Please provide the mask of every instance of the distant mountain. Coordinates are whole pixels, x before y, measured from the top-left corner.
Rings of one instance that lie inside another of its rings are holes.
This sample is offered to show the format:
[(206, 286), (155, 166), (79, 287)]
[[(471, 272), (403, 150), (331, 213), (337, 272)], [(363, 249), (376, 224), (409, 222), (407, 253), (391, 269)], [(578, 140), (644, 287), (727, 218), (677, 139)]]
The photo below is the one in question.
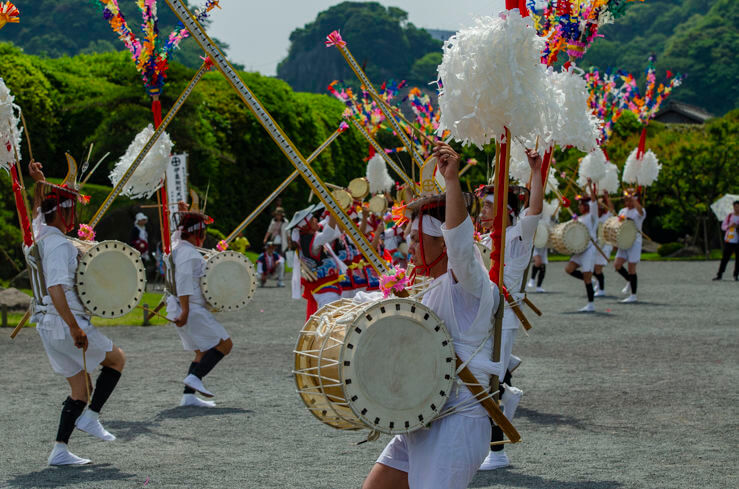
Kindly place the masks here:
[[(426, 84), (436, 78), (435, 67), (429, 61), (441, 60), (441, 41), (433, 38), (427, 31), (418, 28), (408, 21), (406, 12), (396, 7), (385, 7), (376, 2), (344, 2), (318, 14), (316, 20), (292, 32), (290, 38), (291, 44), (288, 56), (278, 65), (277, 72), (278, 77), (288, 82), (295, 90), (324, 93), (331, 80), (343, 79), (354, 83), (355, 77), (337, 49), (324, 47), (325, 36), (338, 29), (358, 62), (366, 67), (366, 72), (371, 79), (378, 82), (392, 78), (398, 80), (405, 79), (412, 83)], [(432, 60), (423, 57), (433, 52), (435, 56)]]

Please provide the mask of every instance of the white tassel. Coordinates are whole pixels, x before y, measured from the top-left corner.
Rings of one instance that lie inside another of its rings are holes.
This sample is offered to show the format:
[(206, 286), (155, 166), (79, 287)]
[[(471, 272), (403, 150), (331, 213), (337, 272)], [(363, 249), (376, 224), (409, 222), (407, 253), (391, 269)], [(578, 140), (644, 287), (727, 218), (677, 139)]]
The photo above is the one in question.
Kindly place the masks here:
[(16, 150), (19, 161), (21, 157), (21, 139), (22, 127), (20, 126), (19, 107), (13, 103), (15, 99), (1, 77), (0, 80), (0, 168), (9, 171), (11, 166), (16, 162)]
[(370, 193), (372, 194), (383, 193), (392, 190), (395, 182), (389, 175), (385, 161), (379, 154), (375, 154), (369, 161), (367, 165), (366, 176), (369, 183)]
[(562, 147), (570, 146), (575, 147), (584, 152), (590, 152), (597, 148), (597, 140), (602, 122), (592, 114), (587, 102), (589, 94), (584, 78), (572, 67), (567, 71), (559, 72), (549, 71), (550, 81), (554, 88), (554, 95), (558, 96), (559, 116), (553, 130), (552, 138)]
[(638, 149), (634, 149), (630, 154), (627, 159), (623, 169), (622, 178), (622, 182), (628, 184), (637, 184), (640, 162), (636, 157)]
[[(156, 143), (151, 149), (136, 170), (123, 189), (122, 194), (134, 199), (151, 197), (162, 185), (167, 166), (169, 162), (173, 144), (168, 134), (164, 132), (160, 136)], [(155, 132), (153, 127), (150, 123), (145, 129), (138, 133), (124, 155), (118, 162), (110, 173), (109, 177), (114, 187), (119, 182), (125, 172), (131, 165), (149, 139)]]
[(610, 194), (617, 193), (619, 188), (619, 171), (617, 165), (607, 161), (606, 166), (605, 175), (598, 182), (598, 188), (602, 191), (606, 191)]
[(651, 150), (647, 150), (642, 157), (641, 162), (637, 176), (637, 181), (640, 186), (647, 187), (651, 185), (657, 180), (661, 167), (657, 157)]
[(519, 185), (524, 186), (528, 184), (531, 173), (531, 170), (528, 161), (528, 159), (523, 146), (514, 140), (510, 146), (511, 150), (509, 169), (509, 176)]
[(438, 69), (440, 90), (439, 103), (441, 112), (439, 134), (448, 129), (453, 138), (465, 144), (470, 143), (481, 146), (494, 139), (500, 141), (506, 127), (515, 135), (533, 140), (540, 137), (540, 145), (548, 145), (551, 140), (551, 129), (557, 120), (557, 98), (552, 95), (554, 89), (548, 79), (545, 66), (540, 63), (540, 54), (545, 45), (545, 40), (537, 35), (530, 17), (522, 18), (517, 10), (503, 12), (499, 17), (486, 17), (477, 18), (473, 26), (460, 30), (444, 44), (442, 62)]
[(607, 161), (603, 152), (599, 147), (597, 149), (587, 154), (582, 160), (579, 166), (577, 185), (582, 188), (586, 188), (588, 177), (594, 182), (598, 182), (606, 175), (606, 165)]

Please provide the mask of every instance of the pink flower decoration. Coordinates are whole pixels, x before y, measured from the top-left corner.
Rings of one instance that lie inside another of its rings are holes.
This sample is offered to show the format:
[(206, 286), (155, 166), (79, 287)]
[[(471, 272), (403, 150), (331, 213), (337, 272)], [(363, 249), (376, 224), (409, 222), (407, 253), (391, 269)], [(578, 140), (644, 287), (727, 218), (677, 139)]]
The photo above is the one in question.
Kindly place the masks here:
[(217, 244), (216, 249), (221, 252), (226, 251), (229, 247), (228, 243), (224, 240), (222, 240)]
[(399, 292), (405, 289), (409, 283), (409, 279), (406, 274), (406, 270), (402, 268), (397, 268), (394, 274), (381, 275), (380, 280), (380, 289), (382, 290), (384, 298), (389, 297), (393, 291)]
[(77, 232), (78, 237), (85, 241), (94, 241), (96, 233), (92, 227), (86, 224), (80, 224), (79, 228)]
[(341, 48), (346, 46), (346, 42), (342, 38), (338, 30), (335, 30), (328, 35), (324, 45), (327, 47), (331, 47), (336, 46)]

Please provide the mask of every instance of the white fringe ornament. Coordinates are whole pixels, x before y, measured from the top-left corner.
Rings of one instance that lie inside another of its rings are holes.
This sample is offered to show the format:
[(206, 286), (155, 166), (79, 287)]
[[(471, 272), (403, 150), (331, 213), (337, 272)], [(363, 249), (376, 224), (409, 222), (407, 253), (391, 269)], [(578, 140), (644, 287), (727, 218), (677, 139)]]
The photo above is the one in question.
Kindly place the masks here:
[(500, 142), (507, 126), (512, 135), (534, 140), (538, 136), (545, 147), (551, 140), (551, 129), (557, 119), (557, 99), (553, 97), (545, 66), (540, 61), (540, 54), (545, 45), (545, 40), (537, 35), (530, 17), (522, 18), (517, 10), (502, 12), (499, 17), (479, 17), (473, 26), (460, 30), (443, 45), (443, 60), (438, 69), (440, 91), (439, 104), (441, 112), (439, 134), (448, 129), (452, 137), (463, 144), (472, 143), (480, 147), (494, 139)]
[(600, 191), (606, 190), (610, 194), (614, 194), (618, 192), (619, 186), (619, 171), (617, 165), (607, 161), (606, 166), (605, 175), (599, 180), (597, 184)]
[[(160, 136), (155, 144), (148, 153), (124, 187), (121, 194), (134, 199), (151, 197), (162, 185), (166, 169), (169, 162), (173, 144), (168, 134), (164, 132)], [(155, 131), (150, 123), (145, 129), (138, 133), (124, 155), (116, 164), (109, 177), (114, 187), (119, 182), (125, 172), (131, 165)]]
[(603, 152), (599, 147), (597, 149), (587, 154), (579, 164), (577, 185), (582, 188), (586, 188), (588, 177), (594, 182), (598, 182), (605, 177), (607, 161)]
[(590, 152), (597, 148), (597, 138), (599, 137), (602, 121), (593, 115), (587, 104), (589, 93), (584, 79), (580, 74), (575, 72), (576, 67), (572, 67), (568, 70), (560, 72), (549, 71), (550, 82), (555, 89), (553, 95), (559, 97), (558, 102), (559, 107), (557, 123), (553, 126), (552, 139), (562, 147), (571, 146), (585, 152)]
[(528, 159), (523, 146), (514, 140), (510, 146), (511, 149), (509, 167), (509, 177), (513, 179), (517, 184), (523, 186), (527, 185), (531, 174), (531, 170), (528, 161)]
[(20, 108), (14, 104), (14, 98), (1, 77), (0, 79), (0, 168), (9, 172), (11, 165), (15, 164), (17, 150), (17, 155), (19, 162), (21, 157), (21, 138), (22, 128), (20, 124)]
[(661, 165), (658, 160), (655, 153), (650, 150), (647, 150), (642, 157), (637, 176), (637, 183), (641, 186), (647, 187), (653, 184), (657, 179), (661, 169)]
[(636, 159), (636, 154), (639, 149), (634, 149), (630, 154), (627, 159), (623, 169), (622, 178), (622, 182), (628, 184), (637, 184), (638, 176), (640, 161)]
[(366, 177), (369, 183), (370, 193), (372, 194), (381, 193), (392, 190), (395, 182), (389, 175), (385, 161), (379, 154), (375, 154), (368, 162), (366, 172)]

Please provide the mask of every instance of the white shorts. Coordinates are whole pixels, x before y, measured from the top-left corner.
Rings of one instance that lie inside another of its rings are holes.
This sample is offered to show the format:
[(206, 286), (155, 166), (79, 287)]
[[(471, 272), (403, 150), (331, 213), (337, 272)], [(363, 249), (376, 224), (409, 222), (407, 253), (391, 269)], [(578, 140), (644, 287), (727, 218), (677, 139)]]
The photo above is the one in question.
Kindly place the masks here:
[[(83, 350), (76, 347), (68, 326), (59, 316), (47, 314), (41, 321), (37, 330), (54, 372), (68, 378), (75, 375), (83, 370)], [(85, 353), (85, 358), (88, 372), (92, 372), (105, 358), (106, 353), (112, 351), (114, 343), (93, 326), (86, 317), (75, 315), (79, 326), (84, 330), (88, 339), (88, 347)], [(59, 322), (63, 324), (57, 324), (50, 329), (50, 322)]]
[[(595, 266), (606, 266), (608, 263), (606, 259), (601, 253), (595, 250)], [(613, 245), (607, 245), (600, 247), (605, 255), (610, 258), (613, 249)]]
[(545, 248), (534, 248), (533, 256), (537, 256), (541, 257), (542, 263), (547, 265), (548, 261), (548, 248), (544, 247)]
[(595, 260), (595, 254), (597, 251), (592, 244), (583, 252), (575, 255), (570, 256), (570, 261), (575, 263), (579, 265), (582, 272), (591, 272), (594, 270)]
[[(184, 351), (206, 351), (218, 345), (221, 340), (225, 340), (231, 338), (225, 329), (215, 318), (212, 313), (202, 306), (198, 304), (190, 304), (187, 323), (181, 327), (174, 326), (181, 339)], [(179, 316), (181, 312), (179, 301), (170, 295), (167, 300), (167, 309), (169, 318), (175, 318)]]
[(616, 255), (616, 258), (622, 258), (626, 259), (628, 263), (639, 263), (641, 257), (642, 241), (637, 239), (631, 248), (625, 249), (619, 249)]
[(376, 462), (407, 473), (410, 489), (464, 489), (469, 485), (488, 453), (491, 434), (491, 424), (488, 417), (470, 417), (459, 414), (454, 414), (433, 423), (429, 429), (423, 429), (407, 434), (394, 436)]

